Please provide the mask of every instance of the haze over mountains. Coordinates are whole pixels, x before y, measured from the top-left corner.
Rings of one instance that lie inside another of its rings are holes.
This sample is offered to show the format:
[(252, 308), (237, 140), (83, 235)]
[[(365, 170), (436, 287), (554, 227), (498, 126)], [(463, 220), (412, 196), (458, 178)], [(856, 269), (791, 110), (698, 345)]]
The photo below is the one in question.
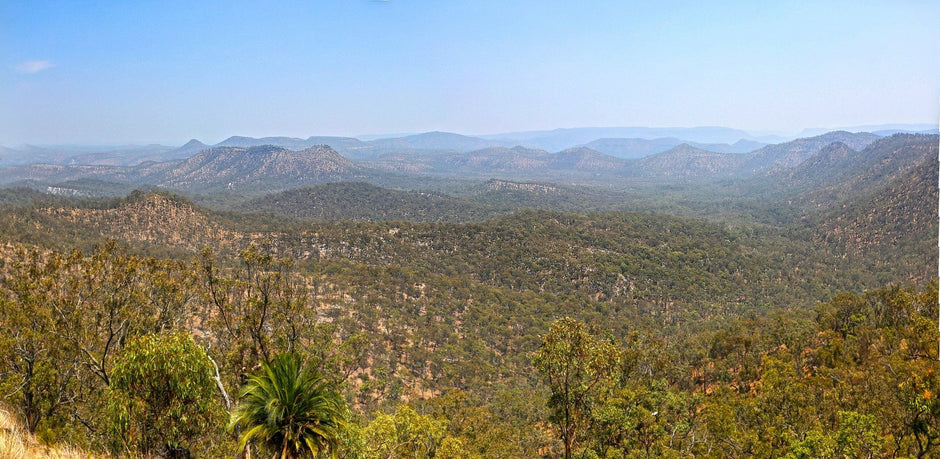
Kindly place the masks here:
[[(25, 145), (16, 147), (0, 146), (0, 167), (38, 163), (66, 165), (114, 165), (131, 166), (150, 161), (162, 161), (187, 158), (209, 147), (245, 147), (273, 145), (297, 151), (317, 145), (327, 145), (350, 159), (373, 159), (386, 155), (410, 154), (433, 151), (465, 152), (493, 147), (510, 147), (520, 146), (554, 152), (581, 146), (619, 158), (636, 159), (662, 152), (683, 144), (718, 153), (748, 153), (768, 144), (782, 143), (797, 138), (774, 135), (753, 135), (741, 130), (717, 127), (674, 128), (615, 127), (611, 128), (575, 128), (475, 136), (443, 132), (432, 132), (410, 135), (388, 136), (362, 136), (363, 140), (351, 137), (313, 136), (307, 138), (281, 137), (267, 137), (259, 138), (233, 136), (211, 146), (194, 138), (180, 147), (160, 145), (86, 146), (52, 145), (48, 146)], [(812, 137), (832, 131), (869, 132), (884, 136), (899, 132), (908, 133), (936, 133), (937, 129), (928, 125), (880, 125), (861, 128), (821, 129), (806, 129), (797, 137)]]
[[(283, 137), (256, 138), (233, 136), (211, 147), (195, 139), (180, 147), (117, 147), (102, 151), (87, 151), (31, 147), (20, 150), (4, 149), (0, 172), (0, 184), (53, 184), (78, 180), (100, 180), (121, 183), (155, 185), (183, 191), (209, 191), (225, 187), (242, 191), (274, 191), (326, 182), (353, 180), (388, 183), (389, 175), (445, 177), (454, 176), (464, 179), (531, 179), (578, 183), (629, 177), (634, 179), (695, 181), (749, 177), (796, 166), (832, 142), (841, 142), (856, 152), (881, 137), (875, 134), (839, 131), (775, 144), (763, 144), (742, 131), (722, 128), (661, 129), (643, 128), (583, 128), (482, 137), (439, 132), (364, 141), (355, 138), (314, 136), (306, 139)], [(687, 141), (677, 137), (637, 138), (592, 136), (681, 134)], [(704, 143), (729, 139), (745, 135), (732, 143)], [(552, 152), (551, 146), (566, 148)]]

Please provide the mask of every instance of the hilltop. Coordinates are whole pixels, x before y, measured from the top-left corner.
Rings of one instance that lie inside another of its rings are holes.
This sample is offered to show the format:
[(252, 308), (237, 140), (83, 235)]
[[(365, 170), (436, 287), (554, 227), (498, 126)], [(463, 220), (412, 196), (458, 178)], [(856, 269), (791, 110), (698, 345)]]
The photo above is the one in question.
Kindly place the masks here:
[(312, 147), (301, 151), (295, 151), (273, 146), (246, 147), (223, 147), (206, 150), (172, 167), (145, 177), (145, 181), (172, 188), (195, 190), (217, 189), (224, 188), (232, 190), (276, 190), (331, 181), (354, 179), (362, 173), (360, 168), (327, 146)]

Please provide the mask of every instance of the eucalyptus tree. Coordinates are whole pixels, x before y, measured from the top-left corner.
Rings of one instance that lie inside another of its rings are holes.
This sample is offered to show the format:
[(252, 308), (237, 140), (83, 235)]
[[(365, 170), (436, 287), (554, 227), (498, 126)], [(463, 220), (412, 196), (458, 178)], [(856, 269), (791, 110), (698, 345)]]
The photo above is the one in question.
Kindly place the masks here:
[(608, 341), (596, 338), (589, 332), (587, 326), (578, 320), (567, 317), (555, 321), (552, 325), (533, 361), (534, 364), (548, 384), (551, 391), (549, 406), (552, 412), (550, 419), (559, 428), (566, 459), (572, 457), (577, 442), (587, 428), (593, 398), (597, 395), (599, 388), (617, 366), (620, 352), (613, 344)]
[(225, 411), (215, 393), (216, 389), (213, 380), (214, 368), (204, 350), (187, 334), (180, 332), (167, 332), (132, 338), (114, 364), (108, 390), (108, 415), (113, 436), (112, 447), (114, 451), (146, 455), (155, 454), (167, 457), (188, 457), (191, 449), (198, 448), (204, 450), (223, 435)]

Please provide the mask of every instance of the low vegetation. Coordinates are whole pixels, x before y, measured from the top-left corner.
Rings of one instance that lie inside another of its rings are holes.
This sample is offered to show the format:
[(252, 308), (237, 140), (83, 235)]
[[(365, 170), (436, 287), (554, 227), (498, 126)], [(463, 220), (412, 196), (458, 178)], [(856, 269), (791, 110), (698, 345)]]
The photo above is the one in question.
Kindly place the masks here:
[(11, 459), (36, 459), (40, 458), (61, 459), (88, 459), (109, 457), (107, 455), (93, 453), (63, 444), (50, 445), (42, 442), (21, 426), (15, 415), (4, 409), (0, 409), (0, 457)]

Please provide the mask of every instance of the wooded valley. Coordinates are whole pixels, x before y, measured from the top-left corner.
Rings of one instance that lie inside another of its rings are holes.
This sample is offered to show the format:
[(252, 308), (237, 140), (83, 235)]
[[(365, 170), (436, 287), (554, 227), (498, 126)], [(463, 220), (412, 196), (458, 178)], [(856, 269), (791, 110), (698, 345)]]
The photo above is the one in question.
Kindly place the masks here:
[(280, 147), (216, 147), (183, 159), (102, 171), (36, 165), (2, 169), (0, 177), (33, 175), (0, 191), (0, 404), (39, 445), (68, 445), (89, 454), (172, 457), (231, 457), (247, 449), (260, 456), (411, 457), (930, 457), (940, 454), (940, 378), (938, 318), (938, 136), (835, 133), (741, 153), (706, 155), (689, 147), (637, 160), (603, 158), (584, 151), (552, 154), (508, 149), (423, 156), (420, 164), (362, 151), (355, 162), (324, 146), (306, 154)]

